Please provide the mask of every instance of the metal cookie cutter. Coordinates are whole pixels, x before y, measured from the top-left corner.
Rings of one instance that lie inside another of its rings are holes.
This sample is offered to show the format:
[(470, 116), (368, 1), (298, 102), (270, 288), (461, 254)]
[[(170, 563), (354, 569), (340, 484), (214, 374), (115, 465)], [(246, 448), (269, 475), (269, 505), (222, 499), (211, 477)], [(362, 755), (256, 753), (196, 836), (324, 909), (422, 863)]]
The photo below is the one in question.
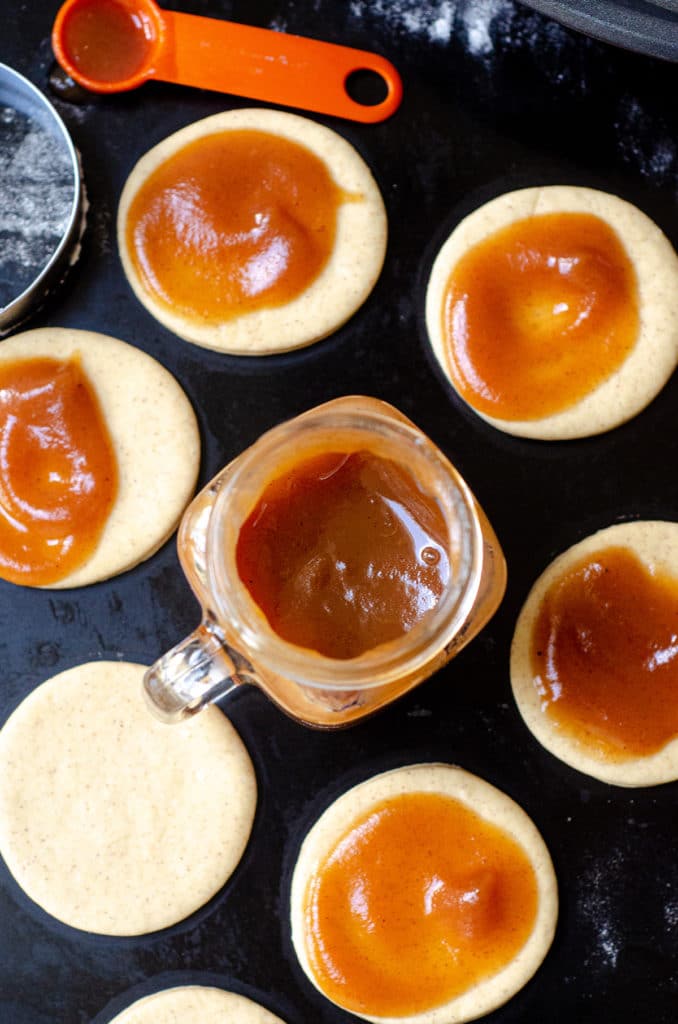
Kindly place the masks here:
[(85, 219), (86, 201), (79, 158), (65, 125), (50, 102), (31, 82), (8, 66), (0, 63), (0, 336), (7, 334), (38, 308), (49, 294), (64, 278), (69, 268), (77, 259)]

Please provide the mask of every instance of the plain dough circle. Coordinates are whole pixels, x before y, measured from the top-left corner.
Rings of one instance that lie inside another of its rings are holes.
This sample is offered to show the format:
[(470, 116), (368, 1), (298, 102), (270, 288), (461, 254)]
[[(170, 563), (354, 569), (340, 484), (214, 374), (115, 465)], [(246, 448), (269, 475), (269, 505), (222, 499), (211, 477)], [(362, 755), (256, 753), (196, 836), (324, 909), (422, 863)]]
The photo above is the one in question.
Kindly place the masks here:
[(462, 1024), (485, 1014), (502, 1005), (524, 986), (541, 964), (551, 944), (556, 924), (558, 908), (557, 884), (550, 856), (542, 838), (530, 818), (512, 799), (490, 784), (460, 768), (446, 764), (430, 763), (398, 768), (373, 777), (346, 792), (327, 809), (313, 826), (302, 844), (294, 871), (291, 889), (291, 911), (292, 939), (299, 962), (311, 982), (317, 987), (306, 953), (304, 911), (308, 882), (343, 835), (377, 803), (404, 793), (427, 792), (453, 797), (494, 825), (506, 831), (521, 847), (528, 857), (534, 869), (538, 887), (537, 916), (532, 933), (519, 953), (496, 975), (479, 983), (446, 1004), (418, 1014), (393, 1017), (378, 1017), (354, 1013), (378, 1024)]
[(534, 623), (547, 590), (560, 576), (584, 557), (609, 546), (623, 546), (634, 552), (650, 571), (660, 570), (678, 578), (678, 523), (658, 521), (637, 521), (614, 525), (596, 532), (559, 555), (546, 569), (534, 584), (520, 613), (515, 629), (511, 648), (510, 669), (512, 689), (519, 711), (532, 734), (550, 753), (577, 770), (608, 783), (628, 787), (647, 786), (678, 780), (678, 737), (653, 755), (614, 762), (593, 754), (574, 738), (562, 733), (548, 715), (542, 713), (540, 699), (534, 684), (530, 656), (531, 640)]
[[(126, 276), (138, 299), (164, 326), (189, 342), (230, 354), (262, 355), (296, 349), (320, 340), (342, 326), (364, 302), (375, 284), (383, 265), (387, 235), (386, 213), (379, 189), (368, 167), (354, 148), (340, 135), (315, 121), (286, 112), (256, 108), (227, 111), (191, 124), (165, 139), (145, 154), (134, 167), (123, 189), (118, 210), (118, 245)], [(125, 227), (130, 204), (143, 183), (167, 158), (194, 140), (211, 134), (241, 129), (252, 129), (277, 135), (307, 147), (326, 164), (335, 183), (348, 193), (360, 193), (362, 200), (342, 203), (338, 211), (335, 244), (327, 264), (313, 283), (294, 299), (282, 305), (249, 312), (220, 324), (203, 324), (178, 312), (170, 311), (150, 293), (136, 271), (127, 248)]]
[(147, 996), (137, 1001), (110, 1020), (110, 1024), (284, 1024), (281, 1019), (253, 1001), (241, 995), (218, 988), (195, 985), (167, 989)]
[(77, 355), (96, 393), (114, 446), (119, 472), (118, 492), (97, 547), (85, 563), (62, 579), (48, 585), (46, 589), (62, 589), (94, 583), (126, 571), (152, 555), (169, 539), (194, 491), (200, 463), (200, 435), (191, 404), (176, 380), (160, 363), (136, 347), (115, 338), (83, 330), (49, 327), (23, 332), (1, 342), (0, 363), (20, 359), (48, 357), (65, 360)]
[(180, 725), (168, 726), (154, 720), (142, 697), (143, 666), (121, 662), (90, 662), (61, 673), (39, 686), (17, 707), (0, 732), (0, 851), (12, 875), (29, 897), (51, 915), (72, 927), (108, 935), (139, 935), (162, 929), (186, 918), (218, 892), (235, 869), (248, 841), (256, 805), (256, 781), (249, 755), (233, 727), (214, 706)]
[(514, 435), (546, 440), (563, 440), (599, 434), (622, 424), (644, 409), (663, 387), (678, 364), (678, 255), (657, 225), (635, 206), (613, 195), (592, 189), (569, 186), (549, 186), (530, 188), (503, 194), (472, 212), (454, 230), (442, 247), (433, 265), (426, 293), (426, 325), (433, 353), (450, 383), (454, 387), (448, 369), (442, 325), (442, 310), (447, 282), (454, 266), (465, 253), (485, 238), (515, 222), (534, 215), (569, 212), (593, 214), (608, 223), (618, 235), (636, 272), (639, 304), (639, 334), (636, 344), (621, 366), (603, 383), (567, 410), (539, 419), (511, 421), (492, 417), (474, 408), (474, 412), (498, 429)]

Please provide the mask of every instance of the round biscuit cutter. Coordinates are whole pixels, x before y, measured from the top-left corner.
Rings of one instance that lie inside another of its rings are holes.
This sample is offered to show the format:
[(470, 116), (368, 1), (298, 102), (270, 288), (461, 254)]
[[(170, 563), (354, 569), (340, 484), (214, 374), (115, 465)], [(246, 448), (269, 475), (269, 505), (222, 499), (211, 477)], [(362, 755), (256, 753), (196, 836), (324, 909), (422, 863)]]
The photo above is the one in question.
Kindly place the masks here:
[[(49, 293), (62, 282), (69, 268), (77, 259), (85, 222), (86, 200), (79, 157), (64, 123), (51, 103), (30, 81), (10, 67), (0, 63), (0, 120), (4, 129), (14, 118), (27, 133), (32, 130), (53, 157), (52, 166), (61, 173), (59, 220), (49, 223), (54, 211), (49, 208), (49, 162), (43, 159), (44, 203), (40, 204), (40, 182), (35, 179), (36, 168), (30, 164), (30, 152), (26, 151), (26, 188), (22, 196), (19, 168), (22, 155), (5, 142), (0, 158), (5, 161), (0, 167), (0, 240), (0, 265), (3, 271), (3, 286), (0, 298), (0, 337), (6, 335), (39, 308)], [(31, 247), (40, 231), (47, 247), (32, 263), (30, 259)], [(28, 251), (20, 268), (16, 258), (21, 246)], [(31, 186), (35, 190), (30, 202), (24, 202)], [(11, 174), (12, 178), (3, 180), (2, 174)], [(16, 163), (12, 170), (9, 162), (14, 159)]]

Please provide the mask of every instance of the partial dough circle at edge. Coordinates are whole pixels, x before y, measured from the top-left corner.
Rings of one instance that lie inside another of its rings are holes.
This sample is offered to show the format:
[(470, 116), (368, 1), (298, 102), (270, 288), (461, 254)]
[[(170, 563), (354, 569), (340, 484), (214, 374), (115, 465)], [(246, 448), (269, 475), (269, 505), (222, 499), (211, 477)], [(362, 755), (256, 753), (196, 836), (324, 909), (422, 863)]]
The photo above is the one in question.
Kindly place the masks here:
[(114, 447), (119, 473), (118, 494), (93, 555), (67, 576), (44, 587), (53, 590), (84, 586), (122, 574), (150, 557), (170, 538), (195, 490), (200, 464), (200, 438), (196, 416), (181, 385), (161, 363), (137, 347), (112, 336), (72, 328), (45, 327), (22, 332), (5, 339), (0, 347), (0, 363), (17, 359), (40, 358), (68, 359), (77, 355), (97, 396)]
[(530, 660), (531, 638), (534, 620), (544, 595), (552, 583), (573, 564), (583, 557), (609, 545), (628, 546), (646, 565), (659, 567), (678, 578), (678, 523), (642, 520), (616, 524), (600, 530), (573, 545), (552, 560), (533, 585), (518, 616), (511, 645), (510, 674), (514, 699), (525, 724), (537, 741), (551, 754), (575, 770), (609, 784), (627, 787), (640, 787), (668, 783), (678, 779), (678, 739), (672, 741), (656, 754), (615, 763), (592, 755), (559, 731), (542, 711), (534, 686)]
[(224, 989), (200, 985), (182, 985), (153, 993), (136, 1001), (110, 1020), (109, 1024), (174, 1024), (178, 1019), (184, 1024), (224, 1024), (228, 1021), (240, 1024), (285, 1024), (281, 1019), (251, 999)]

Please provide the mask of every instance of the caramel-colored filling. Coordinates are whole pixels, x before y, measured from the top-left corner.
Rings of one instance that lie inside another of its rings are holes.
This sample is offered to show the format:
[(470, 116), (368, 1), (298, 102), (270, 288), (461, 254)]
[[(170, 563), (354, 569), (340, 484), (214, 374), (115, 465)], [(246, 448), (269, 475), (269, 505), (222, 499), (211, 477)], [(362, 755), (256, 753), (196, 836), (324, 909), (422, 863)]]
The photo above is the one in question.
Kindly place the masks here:
[(535, 924), (538, 896), (535, 872), (525, 852), (512, 837), (451, 797), (428, 793), (408, 793), (384, 801), (353, 823), (308, 883), (305, 911), (306, 948), (313, 975), (322, 992), (348, 1010), (379, 1016), (404, 1016), (429, 1010), (453, 999), (506, 966), (524, 946)]
[(447, 283), (442, 318), (448, 368), (456, 387), (472, 407), (487, 415), (511, 421), (541, 419), (570, 408), (610, 377), (622, 364), (638, 339), (639, 321), (636, 275), (630, 260), (615, 231), (601, 219), (590, 214), (562, 213), (532, 216), (505, 227), (472, 247), (455, 265)]
[(220, 323), (242, 314), (287, 303), (307, 289), (322, 272), (334, 248), (339, 204), (348, 198), (334, 182), (325, 163), (306, 147), (282, 137), (255, 130), (233, 130), (199, 138), (165, 160), (145, 181), (131, 202), (126, 225), (126, 242), (136, 270), (152, 297), (170, 309), (208, 324)]
[(66, 17), (63, 28), (63, 44), (66, 54), (80, 73), (95, 82), (109, 83), (122, 82), (138, 73), (147, 62), (153, 42), (144, 32), (145, 23), (136, 9), (122, 0), (89, 0), (89, 3), (79, 3)]
[(268, 484), (239, 533), (236, 552), (238, 573), (273, 628), (285, 640), (333, 658), (348, 659), (407, 633), (435, 607), (450, 577), (449, 540), (443, 515), (434, 498), (424, 492), (404, 466), (365, 450), (350, 453), (333, 451), (307, 458)]
[(87, 560), (96, 546), (116, 496), (118, 475), (116, 458), (98, 400), (77, 358), (65, 362), (47, 357), (0, 363), (0, 576), (18, 584), (43, 585), (60, 581)]
[(624, 547), (609, 547), (583, 558), (553, 583), (545, 595), (534, 626), (531, 643), (532, 670), (544, 711), (557, 726), (595, 754), (617, 762), (656, 753), (678, 735), (678, 580), (658, 571), (650, 572), (633, 552)]

